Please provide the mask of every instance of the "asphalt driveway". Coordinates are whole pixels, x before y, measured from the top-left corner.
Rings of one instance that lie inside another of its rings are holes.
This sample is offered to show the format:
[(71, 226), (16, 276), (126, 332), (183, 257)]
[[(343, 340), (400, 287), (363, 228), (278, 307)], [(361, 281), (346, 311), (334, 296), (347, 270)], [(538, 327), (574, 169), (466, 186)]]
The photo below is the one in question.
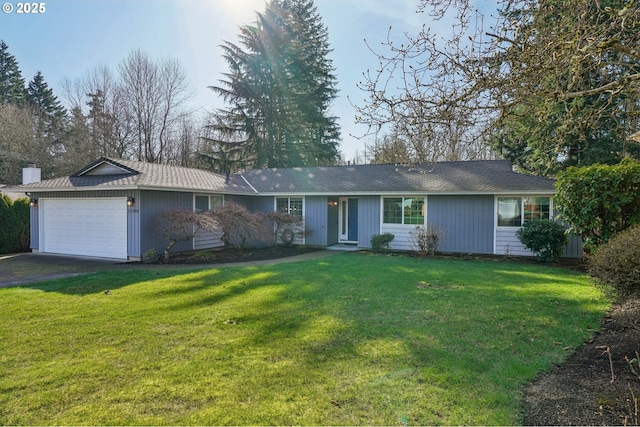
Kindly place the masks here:
[(319, 258), (327, 256), (334, 255), (339, 252), (327, 250), (322, 250), (303, 254), (292, 257), (269, 260), (238, 263), (190, 265), (171, 264), (165, 265), (153, 265), (109, 259), (102, 259), (46, 254), (25, 253), (5, 255), (0, 255), (0, 287), (14, 286), (102, 271), (125, 271), (133, 269), (142, 269), (146, 270), (155, 269), (199, 269), (238, 266), (252, 266), (296, 261)]

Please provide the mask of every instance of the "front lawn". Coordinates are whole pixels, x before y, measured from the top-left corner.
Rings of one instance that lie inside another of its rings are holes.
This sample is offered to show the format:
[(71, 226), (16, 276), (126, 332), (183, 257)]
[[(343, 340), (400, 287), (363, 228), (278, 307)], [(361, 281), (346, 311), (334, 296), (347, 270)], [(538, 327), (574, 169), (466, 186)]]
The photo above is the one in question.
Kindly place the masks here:
[(509, 425), (522, 423), (521, 386), (562, 359), (590, 335), (609, 306), (583, 274), (539, 265), (482, 261), (420, 259), (352, 253), (310, 261), (261, 267), (219, 268), (194, 272), (150, 271), (99, 273), (27, 287), (0, 289), (2, 324), (0, 337), (0, 424), (5, 425), (311, 425), (367, 425), (438, 424)]

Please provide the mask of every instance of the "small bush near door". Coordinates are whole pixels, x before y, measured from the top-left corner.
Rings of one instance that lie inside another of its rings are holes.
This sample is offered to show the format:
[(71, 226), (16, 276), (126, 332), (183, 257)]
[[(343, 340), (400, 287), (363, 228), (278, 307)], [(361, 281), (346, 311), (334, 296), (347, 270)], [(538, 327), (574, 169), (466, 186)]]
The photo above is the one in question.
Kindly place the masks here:
[(30, 215), (29, 200), (24, 198), (13, 201), (12, 199), (5, 195), (0, 195), (0, 254), (24, 252), (29, 250), (30, 238)]
[(381, 253), (390, 250), (390, 242), (394, 239), (394, 235), (390, 233), (383, 233), (383, 234), (371, 236), (371, 241), (372, 249), (374, 252)]

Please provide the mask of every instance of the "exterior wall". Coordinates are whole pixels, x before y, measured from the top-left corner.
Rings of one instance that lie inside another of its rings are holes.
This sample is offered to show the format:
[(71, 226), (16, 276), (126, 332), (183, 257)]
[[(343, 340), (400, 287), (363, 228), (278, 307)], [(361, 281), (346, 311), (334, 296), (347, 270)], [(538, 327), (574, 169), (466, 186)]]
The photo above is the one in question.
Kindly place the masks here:
[[(391, 249), (396, 250), (412, 250), (412, 247), (409, 233), (416, 228), (416, 224), (386, 224), (382, 223), (383, 196), (378, 199), (378, 207), (377, 205), (380, 230), (379, 234), (389, 233), (393, 234), (394, 238), (390, 244)], [(425, 209), (428, 213), (429, 198), (424, 195), (425, 203)], [(397, 197), (403, 196), (402, 194), (398, 194)], [(416, 195), (415, 195), (411, 197), (421, 197)], [(428, 221), (428, 218), (424, 219)]]
[(437, 251), (447, 252), (493, 254), (494, 204), (494, 196), (488, 196), (480, 195), (478, 196), (429, 196), (427, 207), (427, 224), (436, 226), (442, 229), (442, 238)]
[(381, 215), (381, 198), (378, 196), (362, 196), (358, 198), (358, 248), (371, 248), (371, 240), (372, 236), (381, 233), (381, 224), (382, 220)]
[[(525, 247), (519, 239), (516, 234), (520, 227), (497, 227), (497, 214), (495, 220), (495, 246), (494, 253), (498, 255), (523, 256), (534, 256), (533, 252)], [(577, 258), (579, 259), (583, 257), (583, 248), (581, 238), (571, 233), (568, 237), (568, 243), (561, 258)], [(553, 207), (553, 197), (548, 195), (551, 199), (552, 212), (554, 216), (559, 213)], [(495, 197), (495, 207), (497, 212), (497, 201), (498, 197)]]
[(34, 252), (38, 252), (40, 247), (39, 242), (39, 214), (38, 207), (30, 207), (30, 249)]
[(304, 205), (305, 211), (305, 227), (309, 229), (312, 232), (306, 236), (305, 243), (306, 245), (317, 246), (327, 246), (328, 218), (328, 198), (325, 196), (306, 196)]
[[(162, 212), (178, 209), (189, 210), (193, 209), (193, 193), (154, 191), (142, 190), (140, 196), (140, 201), (136, 200), (142, 213), (140, 219), (140, 233), (141, 239), (139, 257), (148, 250), (155, 249), (162, 255), (168, 242), (157, 230), (153, 228), (153, 222), (158, 215)], [(172, 249), (173, 252), (189, 251), (193, 249), (193, 243), (189, 241), (187, 242), (178, 242)]]
[(534, 254), (529, 250), (525, 248), (516, 235), (516, 233), (521, 227), (497, 227), (496, 232), (496, 239), (495, 254), (499, 255), (514, 256), (534, 256)]
[(338, 230), (339, 222), (339, 214), (338, 197), (330, 197), (327, 202), (328, 206), (327, 213), (327, 240), (326, 245), (332, 245), (337, 244), (339, 240), (338, 236), (339, 228)]

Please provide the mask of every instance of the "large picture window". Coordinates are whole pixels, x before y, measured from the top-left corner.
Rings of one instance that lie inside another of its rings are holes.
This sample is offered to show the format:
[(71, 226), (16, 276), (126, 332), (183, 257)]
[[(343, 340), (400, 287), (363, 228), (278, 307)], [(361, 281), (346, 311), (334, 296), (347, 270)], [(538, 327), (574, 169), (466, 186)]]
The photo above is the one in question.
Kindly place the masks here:
[(388, 224), (415, 224), (420, 225), (424, 224), (425, 208), (425, 199), (422, 197), (391, 197), (387, 198), (383, 198), (383, 223)]
[(276, 198), (276, 210), (282, 212), (287, 213), (298, 218), (302, 219), (303, 215), (303, 199), (300, 197), (286, 197), (282, 198)]
[(522, 224), (535, 219), (551, 219), (551, 197), (498, 197), (498, 226), (507, 227), (520, 227)]

